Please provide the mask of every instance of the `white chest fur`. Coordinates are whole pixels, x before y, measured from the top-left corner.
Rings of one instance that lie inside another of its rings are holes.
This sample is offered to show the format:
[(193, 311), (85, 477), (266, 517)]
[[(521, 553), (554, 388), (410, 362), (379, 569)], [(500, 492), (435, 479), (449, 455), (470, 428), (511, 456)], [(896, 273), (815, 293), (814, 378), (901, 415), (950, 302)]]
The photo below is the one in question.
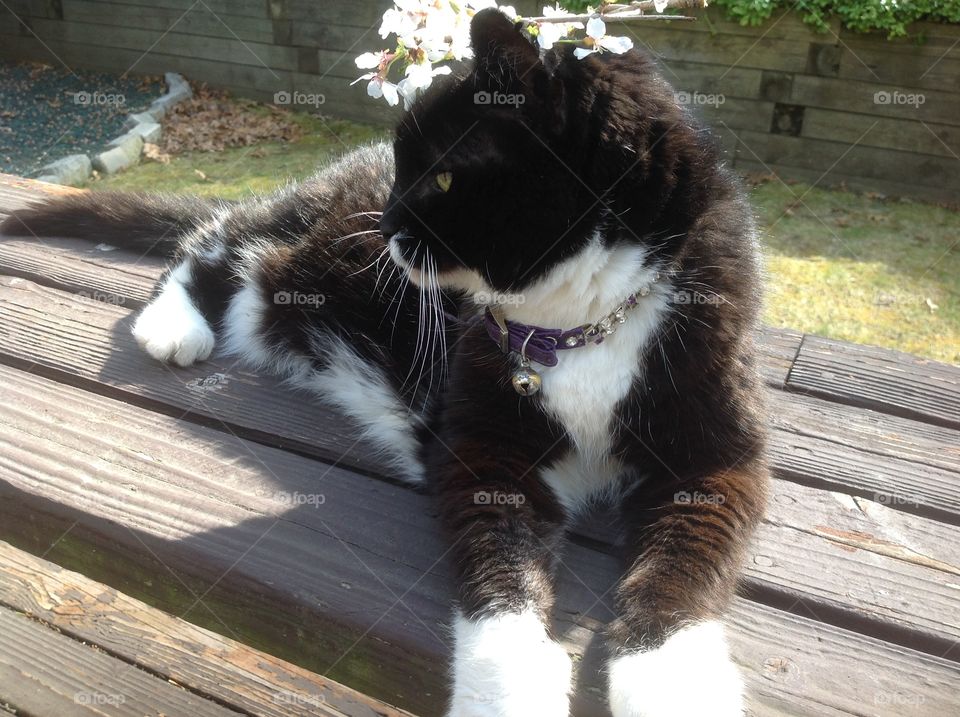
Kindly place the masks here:
[(551, 367), (532, 365), (542, 376), (541, 402), (544, 410), (564, 428), (573, 445), (571, 453), (542, 471), (542, 476), (569, 510), (574, 511), (588, 497), (611, 485), (624, 469), (610, 454), (617, 406), (628, 394), (642, 371), (641, 353), (656, 336), (669, 309), (671, 294), (668, 276), (652, 283), (657, 270), (646, 265), (646, 251), (639, 246), (604, 247), (597, 237), (574, 257), (559, 265), (542, 280), (524, 292), (524, 302), (509, 311), (509, 318), (531, 325), (569, 328), (597, 320), (611, 311), (630, 294), (650, 283), (651, 290), (627, 315), (626, 321), (601, 343), (558, 352), (558, 365)]
[[(669, 276), (664, 274), (656, 283), (651, 283), (659, 271), (647, 264), (647, 251), (639, 245), (605, 246), (599, 233), (579, 252), (555, 267), (504, 307), (507, 319), (533, 326), (569, 328), (600, 320), (642, 286), (649, 285), (651, 290), (603, 343), (558, 352), (558, 365), (549, 368), (533, 362), (532, 367), (542, 376), (541, 400), (544, 410), (564, 428), (572, 443), (571, 452), (540, 472), (562, 503), (573, 513), (589, 497), (612, 485), (625, 468), (610, 456), (616, 410), (642, 372), (641, 353), (655, 339), (670, 308), (672, 293)], [(443, 277), (446, 284), (474, 293), (479, 292), (495, 295), (476, 272), (461, 270)]]

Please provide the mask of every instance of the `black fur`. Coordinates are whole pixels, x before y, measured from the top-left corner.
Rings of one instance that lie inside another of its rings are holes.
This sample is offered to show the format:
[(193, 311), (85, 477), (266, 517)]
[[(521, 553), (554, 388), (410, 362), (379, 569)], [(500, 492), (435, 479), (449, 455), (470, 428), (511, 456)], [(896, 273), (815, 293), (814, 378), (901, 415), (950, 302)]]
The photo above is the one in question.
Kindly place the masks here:
[[(743, 550), (761, 515), (768, 469), (754, 338), (760, 299), (752, 214), (732, 173), (724, 168), (710, 134), (683, 110), (650, 59), (639, 52), (574, 59), (570, 50), (551, 51), (541, 60), (535, 48), (499, 13), (484, 10), (473, 21), (474, 66), (438, 82), (414, 106), (397, 128), (393, 163), (384, 147), (361, 148), (310, 180), (267, 199), (246, 201), (230, 208), (93, 194), (15, 213), (0, 228), (9, 233), (84, 235), (118, 245), (146, 246), (157, 234), (182, 235), (178, 261), (192, 261), (191, 297), (211, 324), (222, 329), (223, 313), (251, 270), (244, 259), (257, 246), (259, 267), (254, 280), (266, 305), (259, 330), (277, 357), (298, 356), (320, 372), (330, 359), (317, 344), (337, 336), (380, 372), (412, 411), (411, 425), (422, 444), (425, 473), (437, 494), (458, 573), (458, 603), (469, 618), (533, 605), (546, 619), (553, 602), (553, 576), (567, 511), (538, 471), (574, 449), (565, 427), (542, 410), (541, 396), (520, 399), (508, 384), (517, 357), (502, 355), (486, 335), (471, 297), (452, 287), (429, 298), (384, 264), (382, 231), (413, 269), (468, 270), (498, 292), (523, 292), (598, 236), (607, 247), (640, 246), (666, 275), (678, 297), (638, 360), (638, 378), (610, 417), (612, 455), (624, 465), (620, 506), (626, 535), (627, 563), (617, 594), (619, 618), (610, 630), (615, 649), (655, 648), (683, 624), (720, 616), (734, 591)], [(272, 302), (275, 293), (324, 293), (327, 302), (317, 308)], [(476, 104), (476, 92), (501, 92), (524, 98), (515, 105)], [(476, 501), (478, 491), (522, 497), (508, 505)], [(675, 500), (679, 491), (720, 498), (706, 503)], [(453, 178), (446, 192), (436, 176), (445, 172)]]

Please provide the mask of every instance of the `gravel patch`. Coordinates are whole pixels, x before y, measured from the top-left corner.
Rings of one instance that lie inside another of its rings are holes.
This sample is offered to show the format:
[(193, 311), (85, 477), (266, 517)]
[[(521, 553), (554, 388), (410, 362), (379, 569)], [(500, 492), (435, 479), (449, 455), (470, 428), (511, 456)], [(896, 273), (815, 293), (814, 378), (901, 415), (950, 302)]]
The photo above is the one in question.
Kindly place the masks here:
[(44, 165), (69, 155), (83, 154), (94, 155), (104, 150), (109, 142), (124, 132), (124, 124), (129, 114), (146, 110), (155, 99), (164, 93), (166, 87), (162, 77), (121, 77), (109, 74), (80, 71), (73, 73), (41, 64), (0, 62), (0, 172), (35, 178)]

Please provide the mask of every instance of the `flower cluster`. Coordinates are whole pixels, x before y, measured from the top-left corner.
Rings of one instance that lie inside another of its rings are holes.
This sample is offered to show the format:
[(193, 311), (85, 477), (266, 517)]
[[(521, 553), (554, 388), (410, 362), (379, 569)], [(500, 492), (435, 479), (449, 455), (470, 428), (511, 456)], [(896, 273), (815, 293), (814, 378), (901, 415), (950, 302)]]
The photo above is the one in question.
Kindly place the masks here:
[[(430, 85), (434, 77), (451, 73), (450, 67), (441, 63), (471, 58), (469, 27), (472, 16), (484, 8), (497, 8), (511, 19), (522, 23), (525, 32), (544, 50), (551, 49), (556, 43), (576, 43), (575, 56), (580, 59), (597, 52), (624, 53), (634, 45), (629, 38), (607, 35), (606, 24), (599, 13), (589, 8), (583, 16), (589, 17), (585, 25), (561, 7), (544, 7), (542, 18), (522, 19), (511, 6), (498, 6), (495, 0), (395, 0), (394, 7), (385, 11), (379, 33), (384, 40), (393, 35), (396, 39), (394, 48), (365, 53), (356, 58), (357, 67), (368, 71), (353, 83), (367, 81), (367, 93), (372, 97), (385, 99), (391, 106), (397, 105), (402, 97), (406, 107), (410, 106), (417, 93)], [(399, 66), (403, 77), (395, 83), (388, 78), (395, 65)], [(668, 4), (668, 0), (654, 0), (655, 10), (660, 13)]]

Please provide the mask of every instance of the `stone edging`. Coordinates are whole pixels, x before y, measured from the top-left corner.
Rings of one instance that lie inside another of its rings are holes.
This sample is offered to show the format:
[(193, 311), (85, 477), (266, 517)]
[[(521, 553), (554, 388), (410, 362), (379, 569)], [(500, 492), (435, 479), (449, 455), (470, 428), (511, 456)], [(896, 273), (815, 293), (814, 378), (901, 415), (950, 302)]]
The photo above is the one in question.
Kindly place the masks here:
[(162, 131), (161, 120), (176, 104), (192, 97), (192, 91), (188, 83), (180, 74), (169, 72), (164, 74), (167, 87), (166, 93), (153, 101), (149, 108), (142, 112), (129, 115), (124, 125), (124, 133), (109, 142), (105, 150), (91, 158), (85, 154), (71, 155), (47, 164), (42, 168), (37, 180), (55, 184), (75, 186), (87, 180), (94, 169), (104, 174), (112, 174), (138, 163), (145, 143), (156, 143), (160, 138)]

